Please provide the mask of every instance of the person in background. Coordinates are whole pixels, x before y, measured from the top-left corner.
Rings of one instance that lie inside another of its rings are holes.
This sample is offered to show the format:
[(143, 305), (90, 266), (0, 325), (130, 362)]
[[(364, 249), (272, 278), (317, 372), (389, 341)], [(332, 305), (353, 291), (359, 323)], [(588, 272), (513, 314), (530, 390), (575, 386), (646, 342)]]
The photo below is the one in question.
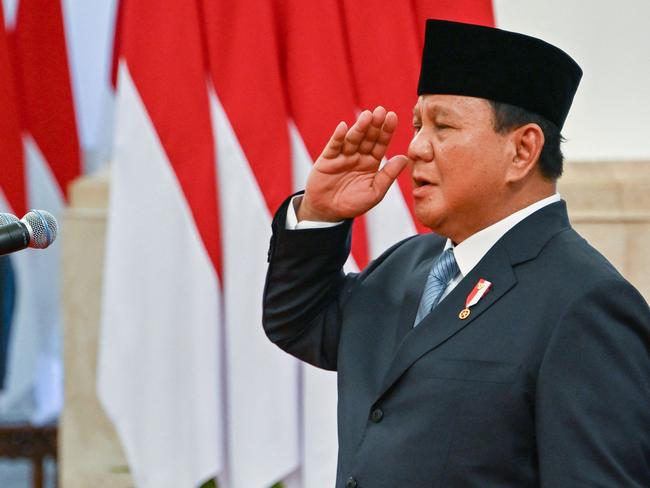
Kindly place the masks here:
[(9, 256), (0, 256), (0, 393), (4, 388), (7, 368), (9, 343), (15, 298), (15, 283), (13, 269)]

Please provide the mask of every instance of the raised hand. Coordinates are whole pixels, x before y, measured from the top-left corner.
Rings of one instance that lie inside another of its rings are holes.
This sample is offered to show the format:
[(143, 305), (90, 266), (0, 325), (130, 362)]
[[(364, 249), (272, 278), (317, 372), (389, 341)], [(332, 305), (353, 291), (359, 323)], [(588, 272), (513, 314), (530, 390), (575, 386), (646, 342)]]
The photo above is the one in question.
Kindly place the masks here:
[(379, 106), (372, 112), (367, 110), (361, 113), (352, 127), (348, 129), (346, 122), (339, 123), (321, 155), (316, 161), (308, 178), (303, 199), (300, 203), (297, 215), (299, 220), (330, 221), (337, 221), (358, 216), (366, 212), (382, 200), (392, 183), (407, 164), (408, 158), (402, 155), (394, 156), (380, 169), (380, 164), (397, 125), (397, 115)]

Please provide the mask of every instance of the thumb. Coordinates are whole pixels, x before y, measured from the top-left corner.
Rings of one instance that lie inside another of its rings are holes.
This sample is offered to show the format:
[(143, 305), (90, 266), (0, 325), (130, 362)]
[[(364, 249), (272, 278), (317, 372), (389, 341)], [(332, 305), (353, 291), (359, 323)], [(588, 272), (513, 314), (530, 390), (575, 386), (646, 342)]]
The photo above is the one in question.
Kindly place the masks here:
[(374, 186), (380, 200), (385, 194), (388, 190), (390, 186), (408, 164), (409, 160), (405, 155), (397, 155), (386, 162), (379, 172), (375, 175), (374, 182)]

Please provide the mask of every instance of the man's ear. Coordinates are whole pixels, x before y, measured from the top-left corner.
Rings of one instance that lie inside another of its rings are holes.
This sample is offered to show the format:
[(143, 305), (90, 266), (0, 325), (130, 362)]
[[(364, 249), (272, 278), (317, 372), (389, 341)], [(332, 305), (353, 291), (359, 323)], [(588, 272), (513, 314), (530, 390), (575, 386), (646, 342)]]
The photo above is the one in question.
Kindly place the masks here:
[(515, 149), (513, 159), (509, 163), (506, 176), (508, 183), (518, 182), (527, 177), (536, 167), (545, 141), (543, 132), (539, 125), (532, 123), (528, 123), (512, 131), (510, 136)]

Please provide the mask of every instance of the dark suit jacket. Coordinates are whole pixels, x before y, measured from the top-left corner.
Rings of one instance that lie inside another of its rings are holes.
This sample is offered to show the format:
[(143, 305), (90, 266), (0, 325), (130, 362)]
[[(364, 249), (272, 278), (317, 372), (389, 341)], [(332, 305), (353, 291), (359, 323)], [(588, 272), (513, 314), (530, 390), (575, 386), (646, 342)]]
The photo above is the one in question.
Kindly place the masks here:
[[(338, 425), (339, 447), (337, 488), (503, 487), (588, 488), (650, 487), (650, 311), (644, 299), (609, 263), (570, 227), (564, 201), (545, 207), (513, 227), (416, 329), (412, 327), (427, 273), (444, 246), (444, 239), (432, 234), (412, 237), (389, 249), (360, 274), (344, 275), (341, 268), (349, 253), (350, 223), (326, 229), (284, 231), (287, 201), (274, 218), (264, 305), (264, 327), (269, 338), (285, 351), (313, 365), (338, 372)], [(466, 321), (457, 317), (479, 277), (493, 282), (493, 288), (472, 310)]]
[(9, 256), (1, 256), (0, 259), (0, 392), (4, 387), (7, 368), (9, 348), (15, 296), (15, 283), (13, 267)]

